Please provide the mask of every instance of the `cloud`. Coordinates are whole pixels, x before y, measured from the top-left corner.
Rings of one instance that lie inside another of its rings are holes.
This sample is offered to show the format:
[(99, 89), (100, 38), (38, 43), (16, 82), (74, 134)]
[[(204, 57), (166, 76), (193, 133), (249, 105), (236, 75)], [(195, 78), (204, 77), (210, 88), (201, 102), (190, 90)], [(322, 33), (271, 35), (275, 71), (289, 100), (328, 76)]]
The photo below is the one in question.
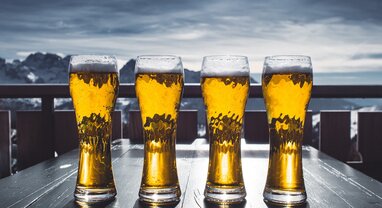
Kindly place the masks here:
[(35, 51), (18, 51), (20, 52), (16, 52), (16, 55), (21, 58), (25, 58), (32, 53), (35, 53)]
[(353, 54), (352, 59), (356, 60), (363, 59), (382, 59), (382, 53), (359, 53), (354, 55)]
[(363, 1), (350, 0), (346, 1), (315, 1), (311, 0), (299, 1), (288, 0), (284, 1), (256, 1), (246, 0), (240, 1), (218, 0), (205, 1), (189, 0), (180, 1), (174, 0), (159, 0), (155, 1), (143, 0), (78, 1), (74, 0), (59, 1), (41, 0), (30, 1), (24, 0), (3, 0), (0, 9), (0, 56), (8, 59), (20, 57), (20, 51), (43, 51), (67, 54), (114, 54), (124, 61), (142, 54), (173, 54), (183, 56), (184, 67), (199, 70), (203, 56), (215, 54), (240, 54), (249, 56), (252, 71), (261, 72), (264, 56), (278, 54), (303, 54), (312, 56), (315, 71), (346, 71), (375, 70), (382, 68), (382, 64), (372, 56), (365, 56), (379, 53), (382, 46), (382, 12), (381, 14), (382, 2), (377, 0)]

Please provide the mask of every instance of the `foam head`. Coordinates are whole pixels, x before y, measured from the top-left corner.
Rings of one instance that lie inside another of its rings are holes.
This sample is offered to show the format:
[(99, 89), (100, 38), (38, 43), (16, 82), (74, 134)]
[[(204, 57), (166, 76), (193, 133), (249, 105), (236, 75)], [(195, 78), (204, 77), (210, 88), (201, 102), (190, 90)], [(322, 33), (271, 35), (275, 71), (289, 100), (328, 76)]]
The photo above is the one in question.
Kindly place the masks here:
[(135, 73), (170, 73), (183, 74), (183, 67), (182, 63), (181, 58), (177, 56), (167, 55), (146, 55), (142, 56), (138, 56), (137, 59), (135, 67)]
[(242, 76), (249, 76), (250, 69), (249, 68), (248, 58), (244, 56), (236, 56), (229, 55), (225, 56), (207, 56), (203, 58), (202, 68), (201, 73), (201, 77), (209, 77)]
[(75, 56), (71, 56), (69, 67), (69, 72), (98, 72), (107, 73), (105, 72), (112, 73), (118, 73), (117, 62), (116, 58), (114, 56), (100, 55), (77, 55)]
[(309, 56), (293, 55), (282, 55), (280, 56), (269, 56), (265, 58), (265, 60), (263, 70), (263, 74), (279, 74), (300, 73), (312, 73), (312, 66), (311, 59)]

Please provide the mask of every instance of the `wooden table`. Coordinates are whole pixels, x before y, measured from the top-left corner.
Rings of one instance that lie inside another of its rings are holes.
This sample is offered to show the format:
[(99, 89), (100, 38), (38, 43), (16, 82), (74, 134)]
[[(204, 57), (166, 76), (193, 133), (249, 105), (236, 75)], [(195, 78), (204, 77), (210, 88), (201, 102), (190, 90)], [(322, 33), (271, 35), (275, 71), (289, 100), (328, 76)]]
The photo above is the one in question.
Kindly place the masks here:
[[(308, 196), (306, 207), (352, 207), (357, 208), (382, 207), (382, 184), (345, 164), (326, 155), (311, 147), (303, 147), (303, 161), (305, 182)], [(75, 185), (78, 156), (78, 150), (74, 150), (57, 158), (43, 162), (9, 177), (0, 180), (0, 208), (13, 207), (79, 207), (74, 203), (73, 193)], [(182, 192), (181, 202), (176, 206), (188, 208), (199, 207), (217, 207), (204, 202), (203, 193), (207, 173), (208, 159), (208, 145), (204, 139), (198, 139), (191, 145), (177, 145), (177, 164), (180, 184)], [(143, 162), (143, 146), (130, 144), (128, 139), (114, 141), (112, 149), (114, 174), (118, 193), (116, 200), (105, 206), (110, 207), (132, 207), (136, 208), (143, 207), (137, 200)], [(268, 152), (268, 145), (253, 145), (243, 144), (242, 153), (242, 158), (244, 177), (247, 193), (246, 202), (236, 207), (267, 207), (263, 201), (262, 193), (264, 186), (267, 172)]]

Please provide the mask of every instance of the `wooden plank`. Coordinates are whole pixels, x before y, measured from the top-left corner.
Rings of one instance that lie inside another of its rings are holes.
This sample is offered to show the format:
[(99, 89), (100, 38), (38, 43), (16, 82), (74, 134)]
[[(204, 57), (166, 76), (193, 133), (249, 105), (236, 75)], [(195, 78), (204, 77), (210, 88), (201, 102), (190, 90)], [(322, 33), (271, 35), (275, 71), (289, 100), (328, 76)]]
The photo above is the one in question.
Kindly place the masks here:
[(382, 85), (314, 85), (312, 90), (312, 94), (311, 97), (314, 98), (382, 98)]
[(45, 128), (43, 125), (43, 119), (41, 111), (17, 111), (16, 114), (17, 141), (18, 148), (17, 155), (18, 162), (17, 165), (19, 171), (43, 161), (54, 157), (53, 144), (50, 138), (44, 137)]
[(382, 112), (358, 112), (358, 138), (359, 150), (362, 154), (363, 162), (369, 163), (370, 162), (380, 162), (382, 165), (382, 158), (381, 154), (382, 148), (382, 135), (381, 131), (382, 125)]
[(76, 120), (75, 115), (73, 110), (62, 110), (58, 111), (54, 111), (54, 121), (55, 125), (54, 132), (55, 146), (55, 150), (59, 156), (60, 155), (61, 155), (78, 147), (78, 134), (76, 124)]
[[(304, 179), (307, 191), (308, 200), (310, 207), (355, 207), (370, 208), (382, 206), (382, 184), (373, 179), (352, 168), (348, 165), (320, 152), (314, 148), (307, 148), (305, 152), (303, 163), (304, 167)], [(312, 159), (308, 159), (308, 157), (313, 157)]]
[(123, 133), (122, 116), (122, 111), (113, 111), (112, 116), (112, 140), (114, 140), (118, 139), (123, 138), (122, 132)]
[(382, 122), (382, 112), (358, 112), (358, 140), (359, 150), (362, 155), (362, 159), (363, 161), (361, 170), (367, 174), (378, 179), (378, 180), (382, 181), (382, 158), (381, 154), (382, 146), (382, 136), (381, 132)]
[[(54, 157), (54, 125), (54, 98), (52, 97), (43, 97), (41, 100), (41, 122), (43, 134), (41, 136), (44, 138), (40, 138), (46, 143), (44, 147), (47, 148), (45, 151), (50, 154), (49, 157)], [(38, 161), (36, 162), (40, 162), (42, 161)]]
[[(0, 87), (0, 98), (31, 98), (51, 96), (57, 98), (70, 98), (69, 89), (68, 84), (18, 84), (6, 85), (2, 84)], [(363, 86), (357, 85), (313, 85), (311, 98), (382, 98), (382, 85), (367, 85)], [(184, 87), (183, 98), (202, 98), (200, 84), (196, 83), (185, 83)], [(119, 93), (118, 97), (132, 98), (136, 97), (135, 87), (133, 83), (122, 83), (119, 87)], [(250, 87), (249, 98), (261, 98), (263, 97), (261, 85), (259, 84), (251, 84)]]
[(313, 142), (313, 138), (312, 115), (312, 110), (311, 112), (310, 110), (306, 112), (306, 114), (304, 126), (304, 136), (303, 143), (304, 145), (308, 145), (312, 146)]
[[(180, 110), (179, 114), (177, 126), (177, 143), (181, 144), (182, 143), (192, 143), (197, 136), (197, 110)], [(143, 143), (143, 136), (142, 121), (140, 111), (136, 110), (130, 110), (129, 112), (127, 137), (134, 143)]]
[[(268, 128), (267, 115), (265, 110), (249, 110), (245, 112), (244, 123), (244, 138), (246, 139), (246, 143), (253, 143), (262, 144), (269, 143), (269, 132)], [(306, 115), (304, 127), (304, 136), (303, 145), (312, 145), (312, 111), (307, 111)]]
[[(141, 179), (143, 164), (143, 149), (142, 145), (134, 145), (127, 153), (113, 160), (113, 170), (116, 183), (117, 193), (117, 199), (108, 204), (104, 205), (104, 207), (127, 207), (142, 208), (147, 207), (140, 204), (138, 200), (138, 195)], [(79, 207), (74, 203), (73, 194), (75, 183), (75, 175), (65, 180), (65, 181), (48, 193), (36, 200), (30, 207), (66, 207), (64, 208)], [(187, 189), (189, 174), (191, 166), (191, 162), (194, 152), (194, 148), (190, 145), (177, 145), (177, 165), (180, 187), (182, 192), (181, 201), (178, 205), (172, 207), (180, 208), (184, 199), (185, 193)]]
[[(48, 197), (55, 201), (60, 201), (60, 197), (54, 198), (50, 197), (50, 192), (59, 187), (62, 183), (67, 182), (72, 184), (65, 192), (61, 192), (62, 195), (67, 194), (73, 199), (74, 188), (75, 179), (77, 174), (78, 158), (78, 150), (73, 150), (58, 157), (38, 164), (17, 173), (9, 177), (0, 180), (0, 204), (2, 208), (10, 207), (15, 208), (32, 206), (32, 205), (36, 206), (40, 205), (35, 201), (44, 196)], [(112, 152), (113, 161), (130, 151), (130, 144), (128, 140), (116, 140), (118, 141), (113, 141)], [(62, 206), (51, 206), (54, 207), (64, 207)], [(41, 207), (49, 207), (47, 206), (40, 206)], [(127, 171), (124, 168), (123, 171)]]
[(350, 147), (350, 111), (321, 111), (320, 116), (320, 150), (337, 159), (341, 161), (346, 161), (348, 158)]
[(246, 139), (246, 143), (259, 143), (257, 144), (265, 143), (269, 143), (269, 132), (267, 118), (267, 114), (265, 110), (258, 110), (254, 111), (245, 111), (244, 122), (244, 138)]
[[(307, 190), (308, 200), (307, 207), (377, 207), (382, 205), (382, 184), (364, 175), (345, 164), (310, 147), (303, 147), (303, 158), (305, 185)], [(246, 202), (236, 207), (267, 207), (263, 200), (262, 194), (265, 184), (267, 174), (268, 158), (268, 145), (245, 145), (242, 149), (242, 159), (244, 180), (247, 192)], [(208, 145), (203, 144), (197, 146), (194, 160), (193, 158), (190, 176), (183, 207), (192, 208), (200, 208), (215, 207), (210, 204), (205, 202), (203, 194), (207, 176), (209, 149)]]
[(0, 178), (2, 178), (10, 175), (11, 173), (11, 166), (10, 168), (11, 162), (11, 140), (10, 136), (11, 132), (10, 123), (10, 111), (0, 111)]
[(142, 121), (140, 113), (140, 111), (136, 110), (130, 110), (128, 113), (128, 121), (127, 134), (127, 138), (129, 138), (132, 143), (138, 143), (142, 144), (143, 142), (143, 136)]
[[(313, 148), (303, 147), (303, 160), (305, 184), (308, 196), (308, 203), (305, 207), (355, 207), (370, 208), (382, 206), (382, 183), (378, 182), (343, 163)], [(73, 194), (75, 182), (78, 151), (72, 151), (57, 158), (39, 164), (10, 177), (0, 180), (0, 199), (2, 207), (78, 207), (74, 202)], [(209, 148), (205, 141), (197, 140), (191, 145), (177, 145), (177, 160), (179, 179), (183, 197), (177, 207), (193, 208), (208, 207), (217, 207), (204, 202), (203, 193), (207, 175)], [(143, 161), (143, 145), (125, 145), (129, 142), (125, 140), (116, 140), (112, 149), (114, 174), (118, 192), (117, 199), (104, 207), (133, 207), (138, 208), (142, 207), (137, 200)], [(267, 172), (269, 145), (244, 145), (242, 149), (242, 159), (244, 178), (247, 191), (246, 202), (236, 207), (268, 207), (263, 203), (262, 193)]]
[[(60, 111), (55, 111), (54, 116), (54, 120), (55, 126), (54, 131), (55, 147), (55, 151), (60, 155), (67, 152), (72, 150), (78, 147), (78, 134), (77, 130), (75, 114), (73, 110), (64, 110)], [(112, 126), (112, 140), (122, 138), (122, 125), (121, 121), (122, 111), (114, 111), (112, 114), (113, 123)]]
[(198, 120), (197, 110), (180, 110), (178, 118), (177, 127), (177, 141), (175, 141), (179, 144), (191, 144), (197, 137), (197, 128)]

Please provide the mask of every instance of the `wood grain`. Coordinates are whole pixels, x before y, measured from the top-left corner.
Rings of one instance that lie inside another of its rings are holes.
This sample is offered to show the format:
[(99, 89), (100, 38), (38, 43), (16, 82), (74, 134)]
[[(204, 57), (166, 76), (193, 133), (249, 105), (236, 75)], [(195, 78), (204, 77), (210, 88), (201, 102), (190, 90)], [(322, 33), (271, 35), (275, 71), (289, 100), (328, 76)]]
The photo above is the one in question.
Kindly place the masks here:
[(2, 178), (10, 175), (11, 153), (11, 140), (10, 135), (11, 131), (10, 124), (10, 112), (8, 111), (0, 111), (0, 178)]
[(350, 145), (350, 111), (320, 111), (320, 150), (329, 155), (341, 161), (347, 161), (349, 155)]
[[(382, 206), (382, 184), (341, 162), (309, 146), (303, 148), (303, 159), (305, 183), (308, 196), (308, 203), (303, 207), (338, 207), (371, 208)], [(77, 157), (78, 152), (74, 150), (54, 159), (41, 163), (12, 176), (0, 180), (0, 207), (80, 207), (75, 204), (73, 196), (76, 174)], [(182, 194), (181, 202), (176, 207), (195, 208), (206, 207), (220, 207), (204, 201), (203, 193), (207, 175), (209, 146), (204, 139), (197, 139), (192, 145), (177, 145), (177, 165)], [(143, 146), (131, 144), (128, 139), (114, 141), (112, 150), (113, 160), (113, 168), (118, 194), (116, 200), (101, 207), (130, 207), (139, 208), (144, 207), (137, 201), (143, 161)], [(246, 202), (240, 205), (230, 207), (268, 207), (263, 201), (262, 193), (265, 183), (268, 161), (268, 145), (242, 144), (242, 158), (244, 178), (247, 192)]]
[(43, 161), (54, 157), (54, 148), (52, 140), (52, 137), (48, 138), (44, 136), (46, 128), (43, 124), (43, 116), (41, 111), (16, 111), (16, 128), (18, 129), (17, 134), (17, 143), (18, 147), (17, 156), (18, 161), (17, 166), (18, 166), (18, 170), (22, 170)]
[(382, 182), (382, 158), (381, 154), (382, 146), (382, 135), (381, 131), (382, 125), (382, 112), (358, 112), (358, 138), (359, 150), (362, 155), (362, 162), (360, 170), (364, 171), (369, 175), (376, 178)]
[(267, 114), (265, 110), (259, 110), (255, 111), (245, 111), (244, 122), (244, 138), (246, 138), (246, 142), (249, 143), (256, 143), (260, 144), (262, 143), (264, 144), (269, 143), (269, 134), (267, 118)]

